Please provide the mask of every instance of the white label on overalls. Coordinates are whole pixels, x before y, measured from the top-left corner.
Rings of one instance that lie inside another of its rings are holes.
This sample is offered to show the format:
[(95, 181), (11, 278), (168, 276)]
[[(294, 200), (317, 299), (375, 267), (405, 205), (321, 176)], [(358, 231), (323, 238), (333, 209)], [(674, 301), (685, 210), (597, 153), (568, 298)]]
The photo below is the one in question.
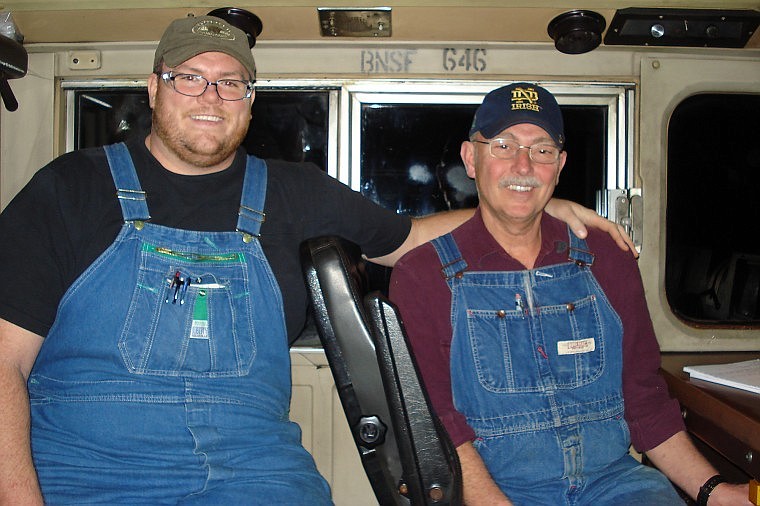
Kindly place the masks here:
[(584, 339), (571, 341), (560, 341), (557, 343), (558, 355), (567, 355), (585, 353), (593, 352), (595, 349), (595, 342), (594, 338), (588, 338)]
[(208, 330), (208, 320), (193, 320), (190, 333), (190, 338), (197, 339), (209, 339)]

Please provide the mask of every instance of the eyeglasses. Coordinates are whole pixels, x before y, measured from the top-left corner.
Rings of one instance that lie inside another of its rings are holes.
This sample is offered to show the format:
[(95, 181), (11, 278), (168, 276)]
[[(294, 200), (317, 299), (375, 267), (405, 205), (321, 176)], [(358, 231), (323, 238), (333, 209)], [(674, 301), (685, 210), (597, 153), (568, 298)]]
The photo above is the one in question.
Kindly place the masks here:
[(520, 149), (528, 149), (530, 159), (536, 163), (547, 164), (553, 163), (557, 161), (562, 150), (558, 147), (552, 144), (541, 143), (530, 146), (524, 146), (515, 141), (498, 138), (487, 141), (472, 140), (472, 142), (489, 145), (489, 151), (491, 156), (500, 159), (511, 159), (516, 157)]
[(201, 95), (205, 92), (209, 85), (215, 86), (217, 94), (222, 100), (231, 101), (236, 101), (250, 98), (252, 94), (254, 82), (241, 80), (229, 79), (221, 79), (215, 82), (211, 82), (201, 75), (180, 73), (176, 74), (172, 71), (160, 73), (161, 72), (155, 72), (165, 83), (171, 85), (174, 90), (179, 93), (187, 96), (196, 97)]

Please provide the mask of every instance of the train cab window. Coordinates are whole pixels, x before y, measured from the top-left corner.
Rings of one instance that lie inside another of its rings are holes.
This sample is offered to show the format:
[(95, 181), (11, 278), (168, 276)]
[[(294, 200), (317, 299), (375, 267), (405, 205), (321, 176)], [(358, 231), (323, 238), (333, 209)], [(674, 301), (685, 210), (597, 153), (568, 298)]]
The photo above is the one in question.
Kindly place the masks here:
[[(387, 84), (382, 92), (362, 89), (352, 94), (351, 114), (352, 166), (351, 186), (382, 205), (401, 214), (419, 215), (477, 205), (475, 183), (468, 178), (460, 158), (461, 141), (466, 140), (475, 111), (487, 92), (503, 84), (497, 83), (465, 83), (434, 85)], [(556, 96), (563, 113), (568, 159), (554, 196), (575, 201), (607, 215), (607, 192), (629, 187), (631, 178), (631, 128), (632, 87), (628, 85), (566, 84), (544, 84)]]
[[(253, 107), (251, 125), (243, 144), (248, 152), (262, 158), (274, 158), (292, 161), (310, 161), (326, 171), (328, 164), (329, 90), (283, 90), (257, 89)], [(76, 89), (72, 90), (74, 107), (73, 149), (97, 146), (126, 140), (135, 136), (145, 137), (150, 129), (151, 113), (145, 88)]]
[(680, 103), (672, 113), (668, 131), (667, 173), (666, 293), (673, 312), (689, 324), (718, 326), (757, 326), (760, 322), (760, 236), (757, 225), (760, 221), (760, 207), (757, 202), (757, 190), (760, 186), (760, 145), (757, 140), (760, 135), (760, 95), (711, 93), (691, 96)]

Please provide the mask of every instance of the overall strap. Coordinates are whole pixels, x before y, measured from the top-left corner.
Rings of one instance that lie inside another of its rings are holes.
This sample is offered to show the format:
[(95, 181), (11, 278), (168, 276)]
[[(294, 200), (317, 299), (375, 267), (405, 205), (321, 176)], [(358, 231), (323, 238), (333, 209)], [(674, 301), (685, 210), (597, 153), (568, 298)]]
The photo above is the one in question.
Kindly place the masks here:
[(247, 159), (238, 220), (236, 230), (243, 233), (245, 241), (246, 234), (250, 236), (259, 236), (261, 224), (265, 221), (264, 205), (266, 196), (267, 182), (267, 166), (264, 161), (256, 157), (248, 155)]
[(468, 265), (464, 259), (451, 233), (439, 237), (431, 241), (438, 255), (442, 265), (441, 270), (444, 277), (449, 279), (466, 270)]
[(590, 252), (585, 240), (578, 238), (568, 226), (568, 233), (570, 241), (570, 245), (568, 251), (568, 259), (579, 265), (592, 266), (595, 256), (595, 255)]
[(147, 221), (150, 217), (145, 193), (141, 188), (134, 165), (126, 145), (122, 142), (103, 147), (105, 151), (112, 176), (117, 190), (116, 194), (120, 204), (123, 217), (125, 222)]

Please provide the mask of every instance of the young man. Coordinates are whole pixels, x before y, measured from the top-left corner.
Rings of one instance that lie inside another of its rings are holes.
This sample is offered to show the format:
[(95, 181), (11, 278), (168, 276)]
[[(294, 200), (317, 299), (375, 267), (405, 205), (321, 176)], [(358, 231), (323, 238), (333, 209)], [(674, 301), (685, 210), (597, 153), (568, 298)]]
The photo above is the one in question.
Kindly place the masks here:
[[(255, 64), (244, 33), (216, 17), (202, 16), (173, 21), (160, 39), (147, 89), (153, 113), (151, 133), (143, 140), (66, 154), (39, 171), (0, 216), (2, 286), (0, 303), (0, 503), (50, 504), (251, 504), (330, 504), (330, 490), (300, 442), (300, 429), (288, 419), (291, 386), (288, 346), (304, 325), (307, 301), (298, 258), (298, 244), (309, 236), (339, 234), (361, 245), (365, 254), (388, 266), (413, 246), (453, 228), (472, 212), (450, 213), (416, 221), (380, 208), (312, 166), (248, 158), (240, 145), (248, 127), (254, 95)], [(616, 235), (616, 227), (600, 222)]]
[[(409, 253), (396, 264), (391, 277), (390, 297), (398, 305), (433, 405), (457, 448), (463, 469), (465, 503), (471, 505), (582, 505), (615, 504), (669, 505), (682, 503), (667, 477), (702, 504), (749, 504), (747, 486), (722, 484), (715, 470), (696, 450), (685, 432), (678, 407), (658, 374), (659, 350), (647, 309), (639, 271), (631, 254), (619, 250), (608, 237), (592, 231), (584, 241), (544, 212), (566, 161), (562, 115), (554, 97), (545, 88), (518, 82), (490, 92), (476, 112), (469, 140), (462, 143), (461, 154), (469, 176), (475, 179), (479, 197), (477, 213), (459, 228)], [(667, 475), (639, 464), (627, 453), (631, 442)]]

